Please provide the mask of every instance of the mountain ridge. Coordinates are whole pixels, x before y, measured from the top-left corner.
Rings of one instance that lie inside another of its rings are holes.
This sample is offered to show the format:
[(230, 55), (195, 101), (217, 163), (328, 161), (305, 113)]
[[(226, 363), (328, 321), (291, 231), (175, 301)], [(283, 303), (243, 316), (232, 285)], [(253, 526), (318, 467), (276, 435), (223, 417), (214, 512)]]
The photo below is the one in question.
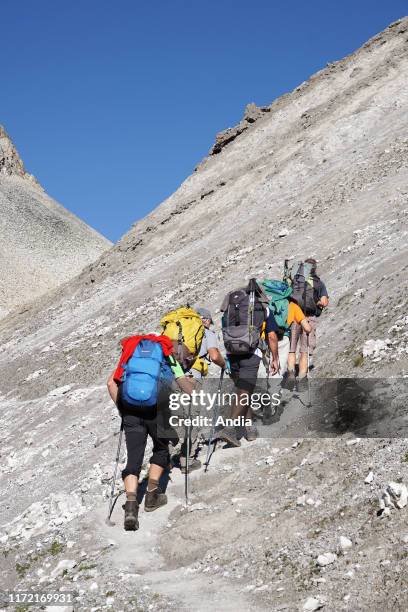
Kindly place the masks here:
[(40, 295), (61, 284), (79, 273), (85, 265), (96, 259), (111, 243), (105, 238), (47, 195), (45, 191), (34, 177), (26, 171), (23, 162), (11, 140), (4, 129), (0, 125), (0, 233), (2, 240), (0, 251), (0, 317), (5, 315), (15, 308), (23, 306)]

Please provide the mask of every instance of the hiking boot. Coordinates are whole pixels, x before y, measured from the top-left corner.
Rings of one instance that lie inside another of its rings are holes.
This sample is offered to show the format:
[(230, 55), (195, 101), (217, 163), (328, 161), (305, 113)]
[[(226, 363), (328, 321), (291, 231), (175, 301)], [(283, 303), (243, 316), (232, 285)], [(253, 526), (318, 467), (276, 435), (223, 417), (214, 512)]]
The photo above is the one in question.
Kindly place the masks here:
[(166, 504), (167, 504), (167, 495), (161, 492), (159, 488), (157, 488), (152, 491), (146, 491), (145, 497), (144, 510), (147, 512), (151, 512)]
[(136, 531), (139, 527), (138, 515), (139, 505), (137, 501), (128, 501), (122, 506), (125, 514), (124, 519), (124, 529), (128, 531)]
[(234, 427), (225, 427), (215, 433), (213, 439), (214, 440), (218, 439), (223, 440), (235, 447), (240, 447), (241, 444), (237, 437), (236, 432)]
[(251, 425), (253, 426), (246, 426), (245, 436), (248, 442), (251, 442), (256, 440), (258, 436), (258, 431), (256, 425)]
[(306, 392), (308, 389), (309, 385), (309, 381), (307, 377), (308, 376), (303, 376), (303, 377), (298, 379), (297, 388), (299, 393)]
[(296, 386), (296, 376), (294, 370), (289, 370), (287, 373), (287, 377), (285, 383), (285, 387), (290, 391), (294, 391)]
[[(188, 464), (188, 471), (189, 473), (195, 470), (196, 470), (200, 469), (202, 465), (200, 460), (198, 459), (190, 459), (189, 463)], [(184, 475), (186, 472), (186, 466), (185, 462), (182, 462), (180, 466), (181, 471)]]

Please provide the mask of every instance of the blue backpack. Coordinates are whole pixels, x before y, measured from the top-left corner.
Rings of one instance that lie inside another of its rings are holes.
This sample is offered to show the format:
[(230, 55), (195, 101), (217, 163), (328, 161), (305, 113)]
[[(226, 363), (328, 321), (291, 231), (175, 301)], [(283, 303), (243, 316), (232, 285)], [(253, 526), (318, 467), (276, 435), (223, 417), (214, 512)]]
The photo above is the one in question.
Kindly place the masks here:
[(137, 345), (133, 354), (124, 367), (123, 383), (121, 389), (122, 397), (128, 404), (143, 407), (152, 407), (156, 406), (158, 401), (160, 392), (163, 387), (170, 387), (173, 376), (171, 368), (164, 356), (160, 343), (145, 339), (142, 339)]

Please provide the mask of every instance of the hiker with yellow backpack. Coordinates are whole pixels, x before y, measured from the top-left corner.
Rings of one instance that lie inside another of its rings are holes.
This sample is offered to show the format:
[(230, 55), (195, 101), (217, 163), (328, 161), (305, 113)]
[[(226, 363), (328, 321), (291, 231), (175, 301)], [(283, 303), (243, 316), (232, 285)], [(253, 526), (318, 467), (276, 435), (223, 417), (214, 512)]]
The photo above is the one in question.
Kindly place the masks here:
[[(219, 349), (218, 345), (217, 334), (210, 328), (213, 323), (211, 312), (204, 307), (199, 307), (195, 310), (201, 317), (204, 328), (204, 334), (197, 359), (190, 370), (187, 372), (187, 376), (191, 376), (194, 381), (196, 390), (200, 390), (202, 383), (202, 379), (208, 375), (208, 368), (210, 363), (214, 363), (224, 371), (226, 367), (226, 362)], [(188, 471), (198, 470), (201, 466), (201, 461), (196, 457), (198, 448), (201, 431), (195, 428), (189, 455)], [(186, 444), (184, 443), (181, 448), (180, 463), (181, 471), (185, 474), (187, 461), (186, 457), (187, 453)]]
[[(183, 367), (186, 376), (192, 383), (195, 391), (199, 391), (202, 383), (202, 378), (207, 375), (209, 362), (213, 362), (224, 370), (226, 365), (225, 361), (219, 350), (216, 334), (210, 328), (212, 322), (212, 316), (209, 310), (203, 307), (195, 309), (188, 307), (182, 307), (168, 313), (161, 319), (162, 333), (173, 341), (174, 354)], [(185, 432), (185, 436), (181, 447), (180, 460), (180, 467), (183, 474), (201, 468), (201, 463), (197, 456), (201, 431), (197, 426)], [(199, 406), (197, 414), (191, 415), (191, 405), (189, 416), (199, 416)]]
[(203, 377), (207, 376), (209, 363), (214, 363), (224, 370), (226, 366), (226, 362), (219, 349), (217, 337), (216, 333), (210, 328), (213, 323), (212, 316), (210, 311), (204, 307), (199, 307), (195, 310), (201, 317), (204, 328), (204, 334), (198, 356), (197, 360), (187, 374), (191, 376), (196, 380), (201, 381)]

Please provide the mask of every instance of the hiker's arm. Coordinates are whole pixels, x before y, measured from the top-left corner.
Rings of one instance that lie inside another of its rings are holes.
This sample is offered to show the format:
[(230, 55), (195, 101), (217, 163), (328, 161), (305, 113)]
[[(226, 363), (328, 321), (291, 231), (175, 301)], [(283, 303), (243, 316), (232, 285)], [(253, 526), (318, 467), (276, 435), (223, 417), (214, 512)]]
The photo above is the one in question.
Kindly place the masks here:
[(318, 298), (317, 305), (322, 309), (323, 309), (327, 307), (329, 302), (328, 293), (327, 289), (325, 285), (322, 281), (320, 281), (319, 296), (318, 294), (319, 300)]
[(183, 377), (176, 378), (176, 382), (179, 387), (183, 393), (188, 393), (186, 394), (191, 395), (195, 387), (194, 379), (190, 378), (191, 377), (181, 376)]
[(184, 372), (179, 362), (173, 357), (173, 356), (169, 357), (169, 362), (174, 378), (177, 387), (184, 393), (191, 395), (195, 387), (194, 381), (191, 377), (186, 377)]
[(218, 348), (209, 348), (208, 351), (208, 355), (211, 361), (223, 369), (225, 369), (226, 365), (225, 361), (223, 357)]
[(107, 383), (108, 391), (112, 400), (113, 400), (116, 405), (116, 401), (117, 403), (118, 386), (115, 380), (114, 379), (114, 373), (112, 373), (108, 379)]
[(272, 375), (277, 373), (280, 368), (278, 350), (278, 338), (275, 332), (272, 331), (267, 334), (268, 340), (268, 344), (271, 352), (272, 358), (270, 369)]
[(322, 295), (317, 303), (317, 305), (321, 307), (321, 308), (325, 308), (328, 306), (329, 300), (328, 296)]
[(305, 332), (308, 334), (312, 331), (312, 328), (310, 324), (307, 319), (308, 318), (305, 318), (301, 320), (300, 324)]

